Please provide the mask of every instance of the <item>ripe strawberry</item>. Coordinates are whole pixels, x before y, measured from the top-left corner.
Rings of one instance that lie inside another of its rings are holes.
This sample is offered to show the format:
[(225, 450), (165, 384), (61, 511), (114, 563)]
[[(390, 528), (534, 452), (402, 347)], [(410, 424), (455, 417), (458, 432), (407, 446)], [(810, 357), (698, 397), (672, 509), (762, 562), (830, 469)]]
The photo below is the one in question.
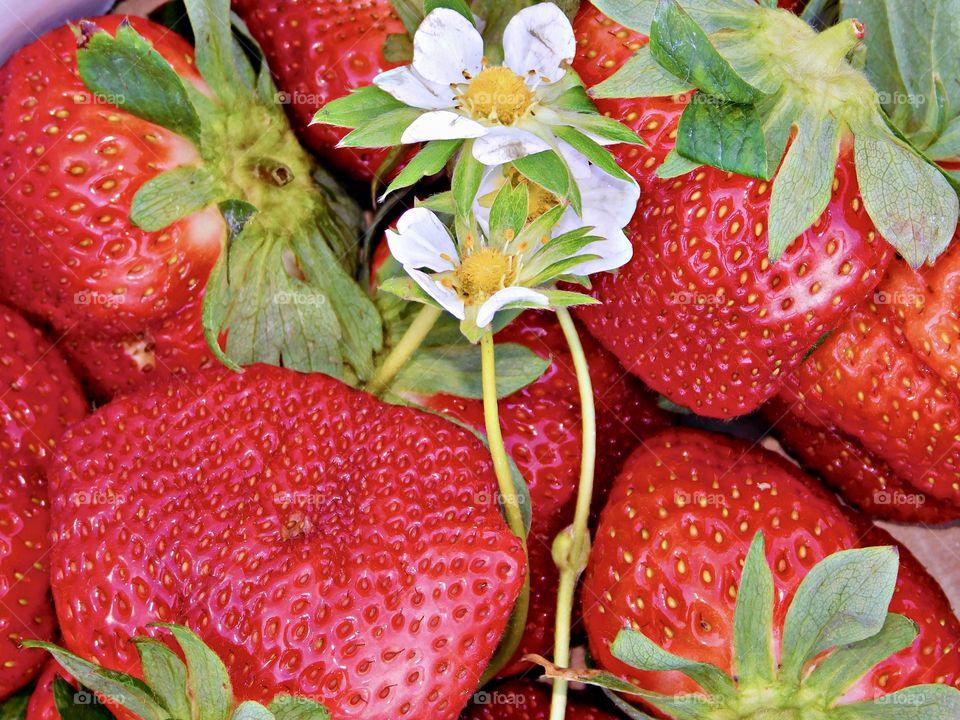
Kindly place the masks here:
[[(602, 303), (579, 312), (590, 331), (632, 371), (674, 402), (705, 416), (727, 418), (750, 412), (778, 391), (783, 375), (799, 365), (807, 351), (877, 284), (894, 253), (879, 237), (860, 197), (851, 141), (844, 139), (837, 164), (833, 190), (826, 212), (787, 249), (776, 264), (767, 259), (767, 223), (771, 183), (706, 167), (674, 179), (660, 179), (654, 174), (674, 145), (678, 122), (690, 96), (599, 102), (602, 110), (633, 128), (649, 143), (649, 148), (625, 145), (614, 150), (619, 162), (642, 186), (641, 202), (629, 231), (634, 241), (634, 259), (616, 274), (603, 276), (596, 282), (595, 293)], [(610, 76), (647, 39), (614, 23), (589, 4), (583, 6), (575, 23), (580, 48), (574, 64), (588, 87)]]
[[(516, 680), (487, 687), (474, 694), (473, 701), (461, 715), (459, 720), (548, 720), (551, 701), (550, 685), (526, 680)], [(600, 709), (586, 702), (581, 702), (573, 697), (568, 705), (567, 717), (577, 720), (615, 720), (616, 716), (609, 712)]]
[(43, 661), (42, 652), (21, 650), (18, 643), (24, 638), (50, 639), (55, 629), (54, 611), (49, 597), (48, 547), (49, 513), (44, 466), (65, 428), (85, 415), (85, 401), (78, 384), (58, 350), (14, 311), (0, 305), (0, 419), (0, 482), (0, 608), (0, 700), (5, 698), (28, 682), (39, 670)]
[(53, 687), (56, 676), (58, 675), (69, 682), (74, 683), (73, 678), (63, 670), (55, 660), (49, 660), (44, 667), (37, 680), (35, 688), (31, 695), (27, 708), (26, 720), (61, 720), (55, 704), (53, 693)]
[[(332, 379), (257, 364), (236, 375), (219, 369), (195, 374), (184, 382), (119, 398), (68, 434), (50, 474), (57, 542), (53, 556), (53, 587), (67, 648), (112, 669), (135, 670), (138, 658), (127, 640), (156, 621), (173, 621), (192, 627), (227, 665), (240, 699), (266, 699), (282, 689), (326, 703), (334, 716), (454, 718), (467, 702), (501, 636), (525, 575), (522, 549), (493, 505), (474, 506), (478, 494), (492, 495), (495, 486), (488, 450), (470, 433), (432, 415), (385, 405)], [(71, 503), (78, 494), (95, 492), (111, 506)]]
[(838, 484), (848, 500), (885, 519), (932, 522), (960, 519), (960, 452), (956, 443), (960, 433), (960, 354), (958, 348), (957, 304), (960, 299), (960, 251), (956, 244), (932, 267), (919, 274), (897, 261), (871, 299), (861, 304), (792, 377), (780, 395), (788, 415), (775, 425), (790, 449), (796, 449), (804, 461), (836, 483), (823, 454), (804, 440), (809, 434), (830, 433), (855, 456), (863, 456), (868, 465), (881, 468), (882, 482)]
[[(558, 574), (551, 552), (554, 538), (573, 521), (580, 469), (582, 436), (578, 385), (565, 338), (552, 312), (527, 312), (497, 335), (497, 342), (524, 344), (542, 357), (554, 360), (541, 379), (500, 401), (499, 410), (505, 446), (529, 486), (532, 505), (532, 520), (528, 544), (531, 583), (530, 608), (524, 637), (512, 662), (500, 672), (501, 677), (515, 674), (531, 667), (523, 658), (528, 653), (548, 654), (553, 642)], [(642, 384), (624, 372), (613, 358), (587, 336), (581, 338), (589, 360), (597, 410), (598, 438), (595, 498), (601, 502), (629, 451), (645, 437), (666, 426), (668, 419)], [(426, 406), (483, 431), (484, 422), (482, 401), (437, 394), (420, 401)]]
[(390, 149), (372, 150), (335, 147), (348, 131), (330, 126), (310, 124), (319, 107), (348, 94), (352, 90), (370, 84), (378, 74), (399, 65), (385, 58), (384, 45), (390, 35), (405, 35), (407, 31), (388, 0), (232, 0), (233, 8), (247, 24), (255, 39), (259, 42), (286, 101), (294, 127), (303, 142), (336, 167), (361, 180), (372, 180), (390, 153)]
[[(732, 439), (691, 430), (663, 432), (632, 455), (616, 483), (603, 514), (584, 584), (584, 615), (593, 655), (599, 666), (624, 677), (645, 689), (672, 695), (694, 691), (696, 685), (678, 673), (654, 673), (633, 669), (611, 655), (610, 644), (622, 627), (633, 628), (668, 651), (688, 659), (712, 663), (728, 674), (734, 671), (732, 651), (734, 612), (743, 563), (752, 537), (761, 530), (768, 540), (765, 556), (774, 574), (773, 656), (783, 651), (781, 631), (788, 606), (803, 579), (820, 560), (846, 548), (892, 543), (863, 518), (850, 514), (793, 465), (775, 454)], [(920, 632), (911, 645), (873, 668), (843, 696), (846, 702), (868, 699), (923, 682), (960, 686), (960, 658), (955, 651), (960, 625), (941, 590), (912, 557), (902, 552), (902, 567), (889, 609), (916, 622)], [(770, 697), (790, 699), (791, 688), (776, 687)], [(797, 697), (801, 707), (810, 700)]]

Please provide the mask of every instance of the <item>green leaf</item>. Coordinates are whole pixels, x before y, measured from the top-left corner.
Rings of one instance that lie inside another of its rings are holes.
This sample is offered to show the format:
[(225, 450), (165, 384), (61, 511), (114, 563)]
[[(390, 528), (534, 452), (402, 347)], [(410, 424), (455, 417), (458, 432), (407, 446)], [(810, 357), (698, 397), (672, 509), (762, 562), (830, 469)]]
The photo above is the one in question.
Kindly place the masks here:
[(885, 624), (877, 634), (859, 642), (840, 647), (821, 662), (817, 666), (803, 682), (804, 686), (826, 703), (831, 703), (840, 698), (875, 666), (912, 644), (918, 634), (918, 626), (911, 619), (895, 614), (888, 614)]
[(156, 627), (164, 628), (172, 634), (178, 643), (184, 655), (186, 662), (187, 693), (192, 707), (191, 717), (197, 720), (228, 720), (233, 704), (233, 693), (228, 673), (222, 661), (195, 633), (183, 626), (167, 623), (157, 623)]
[(473, 156), (473, 140), (467, 140), (464, 145), (454, 169), (451, 186), (459, 218), (465, 218), (472, 214), (473, 204), (477, 196), (486, 168)]
[(411, 36), (416, 32), (424, 17), (423, 4), (422, 0), (390, 0), (391, 5), (403, 23), (407, 31)]
[(255, 86), (253, 70), (243, 50), (233, 37), (229, 0), (184, 0), (195, 37), (197, 67), (204, 78), (220, 99), (229, 106), (252, 98)]
[(774, 182), (770, 203), (768, 227), (768, 254), (771, 261), (776, 262), (795, 239), (812, 226), (823, 213), (830, 201), (843, 128), (833, 116), (805, 112), (799, 117), (797, 134), (788, 150)]
[(661, 0), (656, 11), (650, 34), (650, 47), (652, 56), (668, 71), (682, 80), (689, 82), (706, 94), (724, 99), (730, 103), (751, 104), (760, 100), (764, 94), (758, 89), (747, 83), (717, 50), (706, 33), (675, 0)]
[(591, 89), (591, 95), (596, 98), (638, 98), (671, 96), (685, 93), (695, 88), (691, 84), (683, 81), (662, 67), (653, 56), (649, 45), (644, 45), (616, 73)]
[(32, 688), (27, 687), (13, 694), (0, 704), (0, 720), (24, 720), (26, 716), (26, 709), (30, 699)]
[(931, 684), (910, 687), (871, 701), (840, 706), (832, 710), (829, 717), (833, 720), (956, 720), (960, 715), (960, 692), (956, 688), (941, 684), (935, 685)]
[(258, 702), (252, 701), (244, 701), (237, 706), (230, 717), (230, 720), (275, 720), (273, 715), (268, 709)]
[(398, 190), (415, 184), (425, 177), (431, 176), (441, 171), (448, 161), (463, 144), (463, 140), (438, 140), (426, 144), (420, 152), (413, 158), (409, 162), (390, 184), (385, 192), (384, 197)]
[(453, 10), (460, 14), (472, 24), (474, 20), (472, 12), (470, 8), (464, 0), (424, 0), (424, 16), (428, 15), (436, 9), (441, 8), (445, 8)]
[(820, 653), (832, 647), (858, 642), (879, 632), (884, 624), (897, 577), (898, 553), (894, 547), (875, 547), (840, 552), (825, 558), (807, 574), (797, 591), (787, 613), (783, 633), (781, 667), (781, 680), (798, 683), (805, 666)]
[(559, 261), (576, 255), (589, 245), (602, 239), (591, 234), (593, 228), (580, 228), (551, 239), (547, 244), (541, 246), (528, 265), (528, 269), (536, 270), (540, 268), (544, 268)]
[(131, 114), (161, 126), (189, 139), (199, 148), (201, 141), (201, 121), (183, 82), (172, 67), (126, 20), (118, 28), (115, 38), (102, 31), (95, 32), (86, 45), (77, 51), (78, 70), (83, 81), (91, 92)]
[(414, 280), (408, 276), (398, 276), (386, 280), (381, 283), (378, 288), (382, 292), (387, 293), (408, 301), (432, 305), (440, 307)]
[(393, 33), (388, 35), (383, 45), (382, 50), (385, 61), (394, 65), (407, 65), (412, 63), (414, 52), (413, 42), (411, 36), (405, 33)]
[(489, 231), (490, 240), (497, 244), (517, 237), (527, 222), (529, 197), (527, 187), (522, 183), (514, 187), (509, 181), (502, 185), (495, 198), (490, 212)]
[(565, 91), (558, 97), (550, 103), (552, 108), (575, 113), (590, 114), (598, 114), (598, 109), (591, 99), (583, 85), (578, 83)]
[(452, 215), (456, 214), (456, 208), (454, 198), (451, 190), (433, 195), (421, 200), (417, 200), (414, 207), (425, 207), (439, 214)]
[(555, 308), (598, 304), (599, 301), (588, 295), (571, 291), (549, 290), (538, 289), (539, 292), (547, 297), (549, 306)]
[(112, 720), (114, 716), (110, 713), (93, 692), (84, 688), (76, 689), (58, 674), (55, 676), (52, 691), (55, 706), (61, 720)]
[(719, 668), (711, 664), (687, 660), (672, 654), (661, 648), (643, 634), (630, 629), (622, 629), (618, 633), (610, 648), (612, 654), (619, 660), (635, 668), (650, 671), (678, 671), (690, 678), (710, 694), (722, 697), (731, 697), (735, 691), (731, 678)]
[(649, 36), (653, 22), (656, 9), (656, 2), (639, 2), (635, 0), (593, 0), (593, 5), (617, 24), (645, 35)]
[(774, 584), (772, 574), (766, 559), (763, 533), (757, 533), (747, 555), (738, 591), (734, 622), (734, 651), (738, 682), (759, 686), (772, 683), (775, 678), (775, 661), (773, 651)]
[(580, 195), (569, 169), (560, 155), (551, 150), (528, 156), (513, 162), (514, 168), (530, 181), (543, 187), (557, 197), (570, 199), (575, 211), (579, 214), (583, 210), (580, 206)]
[(714, 98), (697, 93), (684, 111), (679, 123), (676, 151), (687, 159), (712, 166), (728, 172), (769, 180), (775, 171), (776, 165), (769, 156), (762, 114), (755, 105), (741, 105), (719, 102)]
[(173, 718), (191, 718), (190, 702), (187, 696), (187, 670), (180, 658), (163, 643), (148, 637), (135, 637), (133, 641), (141, 659), (141, 665), (145, 681), (162, 700)]
[(403, 107), (398, 109), (388, 111), (372, 119), (361, 124), (341, 140), (337, 147), (372, 148), (387, 148), (402, 144), (401, 139), (404, 132), (424, 111), (417, 108)]
[[(532, 277), (526, 281), (529, 285), (534, 286), (544, 285), (563, 277), (569, 271), (575, 267), (589, 261), (600, 259), (601, 255), (591, 254), (587, 253), (573, 257), (567, 257), (543, 268)], [(593, 238), (593, 241), (598, 241), (603, 238)]]
[(855, 157), (858, 181), (866, 210), (882, 236), (916, 269), (925, 262), (935, 260), (949, 245), (956, 227), (960, 205), (957, 195), (940, 172), (918, 156), (901, 141), (890, 137), (874, 137), (860, 132), (855, 139)]
[[(391, 385), (393, 392), (400, 393), (406, 392), (426, 396), (442, 393), (472, 399), (482, 399), (481, 368), (481, 355), (478, 346), (463, 343), (454, 345), (424, 347), (416, 352)], [(533, 383), (550, 367), (551, 361), (541, 357), (525, 346), (513, 343), (497, 344), (496, 353), (497, 393), (499, 398), (504, 398)]]
[(679, 154), (676, 149), (672, 149), (668, 154), (661, 165), (656, 169), (656, 177), (663, 179), (670, 179), (687, 174), (701, 167), (700, 163), (688, 159)]
[(350, 94), (332, 101), (328, 103), (317, 111), (312, 122), (317, 123), (349, 128), (355, 128), (376, 119), (387, 113), (408, 107), (385, 91), (374, 85), (368, 85), (355, 90)]
[(223, 192), (215, 176), (205, 167), (179, 166), (156, 176), (141, 187), (134, 197), (130, 213), (130, 219), (135, 225), (149, 232), (156, 232), (217, 202)]
[(308, 698), (282, 694), (276, 696), (270, 704), (269, 709), (277, 720), (330, 720), (330, 713), (324, 706)]
[[(603, 115), (595, 114), (578, 114), (572, 115), (568, 113), (563, 116), (568, 120), (570, 125), (580, 130), (588, 132), (613, 142), (646, 146), (645, 141), (631, 129), (619, 122)], [(561, 129), (555, 127), (554, 130)]]
[(82, 685), (113, 700), (136, 714), (143, 720), (168, 720), (169, 714), (162, 702), (145, 683), (129, 675), (97, 666), (51, 643), (29, 640), (22, 643), (23, 647), (35, 647), (45, 649), (51, 653), (60, 665)]
[(618, 164), (610, 152), (586, 135), (573, 128), (559, 126), (554, 128), (555, 134), (602, 171), (626, 182), (632, 182), (632, 177), (625, 172)]

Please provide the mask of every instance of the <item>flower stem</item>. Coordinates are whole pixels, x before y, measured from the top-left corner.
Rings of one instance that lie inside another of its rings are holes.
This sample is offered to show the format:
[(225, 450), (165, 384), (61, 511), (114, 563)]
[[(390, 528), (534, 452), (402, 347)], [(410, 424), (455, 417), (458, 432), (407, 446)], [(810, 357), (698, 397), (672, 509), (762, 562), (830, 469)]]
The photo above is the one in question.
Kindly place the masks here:
[[(554, 663), (563, 669), (569, 667), (573, 602), (578, 578), (586, 566), (590, 550), (589, 519), (593, 491), (596, 456), (596, 421), (593, 389), (588, 364), (577, 329), (568, 311), (560, 307), (556, 313), (570, 350), (578, 382), (582, 420), (582, 448), (581, 469), (573, 524), (559, 535), (553, 546), (554, 559), (560, 571), (557, 599)], [(563, 720), (566, 712), (568, 684), (566, 680), (554, 679), (553, 684), (550, 720)]]
[(420, 311), (397, 345), (392, 349), (366, 386), (368, 392), (375, 395), (380, 395), (391, 385), (393, 381), (422, 343), (441, 316), (443, 311), (439, 308), (431, 305), (425, 305)]
[[(520, 501), (516, 490), (508, 456), (504, 445), (499, 416), (496, 383), (495, 345), (492, 333), (488, 332), (481, 337), (481, 358), (482, 384), (485, 427), (503, 509), (509, 528), (522, 543), (524, 554), (528, 559), (526, 535)], [(528, 568), (522, 590), (516, 602), (506, 631), (495, 654), (481, 680), (481, 686), (487, 682), (512, 659), (520, 644), (525, 629), (529, 607), (530, 580)]]

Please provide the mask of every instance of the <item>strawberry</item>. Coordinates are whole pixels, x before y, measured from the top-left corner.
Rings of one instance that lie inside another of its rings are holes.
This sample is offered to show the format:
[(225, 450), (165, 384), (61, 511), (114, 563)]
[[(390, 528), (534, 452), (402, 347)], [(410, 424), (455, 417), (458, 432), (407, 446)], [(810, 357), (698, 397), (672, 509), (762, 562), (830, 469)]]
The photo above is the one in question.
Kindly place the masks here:
[[(499, 343), (518, 343), (553, 361), (544, 374), (530, 385), (500, 401), (499, 410), (505, 446), (529, 486), (532, 506), (532, 520), (528, 544), (531, 584), (530, 608), (524, 638), (513, 660), (499, 674), (508, 677), (530, 667), (522, 658), (529, 653), (544, 654), (552, 647), (556, 609), (556, 589), (559, 575), (551, 551), (554, 538), (573, 521), (581, 458), (581, 424), (578, 385), (565, 339), (553, 313), (528, 311), (496, 335)], [(598, 459), (596, 473), (596, 499), (600, 500), (616, 476), (629, 450), (645, 437), (667, 425), (667, 414), (659, 410), (649, 392), (635, 379), (624, 373), (615, 359), (586, 337), (582, 340), (588, 356), (598, 412)], [(482, 401), (437, 394), (421, 400), (422, 404), (480, 430), (484, 429)]]
[[(839, 486), (846, 499), (875, 515), (894, 520), (940, 522), (960, 518), (960, 458), (955, 439), (960, 436), (960, 408), (957, 303), (960, 298), (960, 250), (956, 244), (934, 265), (917, 274), (901, 262), (895, 264), (872, 297), (858, 307), (791, 377), (780, 398), (785, 409), (768, 413), (786, 444), (808, 464)], [(828, 434), (867, 466), (880, 468), (883, 481), (838, 481), (829, 467), (830, 454), (820, 451), (807, 437)]]
[[(613, 149), (619, 163), (641, 184), (642, 197), (629, 232), (634, 244), (634, 258), (617, 273), (597, 279), (594, 294), (602, 303), (582, 309), (579, 314), (593, 335), (629, 369), (675, 403), (709, 417), (728, 418), (753, 411), (778, 391), (784, 374), (797, 367), (815, 342), (873, 290), (893, 256), (892, 248), (880, 238), (876, 222), (887, 226), (887, 218), (867, 211), (862, 182), (873, 196), (879, 181), (854, 160), (854, 137), (849, 130), (837, 130), (837, 161), (828, 178), (833, 184), (822, 213), (795, 235), (770, 197), (777, 195), (777, 182), (706, 166), (663, 179), (656, 172), (669, 156), (675, 163), (679, 120), (710, 105), (700, 94), (599, 101), (601, 110), (640, 133), (650, 147), (620, 146)], [(636, 51), (648, 44), (647, 36), (617, 24), (586, 3), (574, 23), (580, 47), (574, 65), (588, 87), (606, 79)], [(791, 28), (789, 42), (826, 43), (855, 26), (839, 26), (833, 34), (816, 36), (801, 20), (760, 7), (744, 11), (765, 27)], [(797, 124), (817, 116), (816, 103), (797, 90), (801, 111)], [(837, 49), (839, 73), (862, 88), (867, 81), (842, 62)], [(783, 167), (791, 163), (792, 152), (809, 153), (808, 143), (782, 138), (789, 148)], [(787, 94), (797, 91), (788, 73), (778, 78)], [(755, 47), (767, 47), (772, 37), (758, 36)], [(773, 252), (769, 246), (774, 220), (778, 231)], [(768, 13), (776, 13), (777, 23), (764, 24)], [(784, 51), (782, 62), (794, 56)]]
[(373, 150), (336, 147), (348, 131), (330, 126), (311, 125), (314, 116), (321, 107), (359, 87), (369, 85), (378, 74), (399, 64), (386, 59), (384, 45), (391, 35), (406, 36), (406, 29), (388, 0), (232, 0), (233, 8), (247, 24), (251, 32), (262, 47), (286, 103), (295, 129), (303, 142), (329, 162), (357, 179), (368, 181), (374, 179), (392, 150)]
[(260, 83), (230, 33), (229, 0), (189, 0), (196, 36), (208, 38), (196, 52), (176, 34), (145, 19), (113, 15), (55, 30), (15, 54), (0, 71), (0, 298), (70, 337), (66, 348), (96, 395), (107, 396), (212, 365), (215, 354), (244, 365), (261, 361), (340, 376), (368, 376), (379, 341), (379, 320), (371, 303), (352, 279), (359, 211), (331, 178), (327, 178), (295, 140), (265, 76)]
[[(255, 364), (238, 375), (219, 369), (196, 373), (183, 382), (121, 397), (69, 432), (50, 474), (57, 541), (53, 555), (53, 588), (66, 647), (113, 670), (137, 671), (137, 659), (128, 639), (156, 621), (181, 623), (195, 630), (226, 663), (240, 699), (267, 699), (281, 690), (311, 697), (327, 705), (334, 716), (454, 718), (466, 703), (499, 641), (524, 578), (523, 550), (493, 504), (475, 505), (477, 495), (493, 495), (495, 483), (488, 451), (471, 433), (435, 416), (386, 404), (326, 377)], [(78, 505), (69, 498), (95, 491), (111, 505)]]
[[(547, 720), (550, 716), (551, 693), (549, 685), (527, 680), (516, 680), (486, 687), (474, 694), (473, 701), (461, 715), (459, 720)], [(587, 703), (572, 699), (568, 706), (567, 717), (583, 720), (615, 720), (616, 716)]]
[(50, 660), (44, 667), (37, 680), (36, 686), (31, 695), (26, 712), (26, 720), (61, 720), (56, 707), (53, 694), (54, 679), (59, 676), (72, 684), (76, 682), (59, 665), (55, 660)]
[[(757, 602), (753, 588), (739, 583), (751, 538), (760, 532), (769, 539), (764, 556), (772, 568), (772, 649), (782, 666), (771, 665), (766, 672), (790, 672), (792, 650), (784, 626), (791, 601), (810, 602), (797, 591), (804, 579), (843, 558), (833, 553), (856, 547), (892, 544), (892, 540), (861, 517), (850, 514), (786, 459), (737, 440), (693, 430), (667, 431), (646, 442), (627, 462), (604, 509), (584, 583), (584, 615), (593, 656), (599, 666), (629, 680), (644, 690), (672, 696), (697, 690), (694, 682), (678, 672), (653, 672), (632, 668), (614, 655), (610, 646), (621, 629), (630, 627), (675, 656), (712, 664), (728, 675), (739, 669), (744, 676), (732, 683), (749, 694), (750, 671), (746, 665), (735, 667), (732, 647), (737, 603)], [(866, 667), (844, 687), (825, 687), (795, 695), (796, 686), (774, 682), (764, 702), (775, 708), (781, 700), (805, 718), (821, 700), (828, 705), (842, 696), (845, 702), (867, 700), (920, 683), (960, 686), (960, 658), (955, 651), (960, 625), (942, 591), (910, 554), (902, 551), (900, 576), (890, 575), (887, 591), (893, 596), (888, 610), (905, 616), (918, 625), (917, 637), (891, 649), (872, 670)], [(863, 568), (878, 558), (876, 549), (851, 561)], [(761, 627), (764, 617), (751, 605), (752, 627)], [(860, 598), (873, 597), (865, 584), (859, 590)], [(740, 693), (745, 708), (755, 701)], [(744, 708), (741, 717), (759, 717)], [(816, 593), (808, 612), (816, 613)], [(819, 595), (831, 593), (829, 582)], [(771, 708), (769, 717), (781, 717)]]
[(2, 490), (0, 497), (0, 631), (3, 639), (0, 645), (0, 699), (5, 698), (28, 682), (39, 671), (43, 658), (42, 652), (20, 650), (19, 643), (25, 637), (46, 639), (52, 636), (55, 626), (54, 612), (49, 596), (48, 546), (49, 514), (44, 468), (49, 456), (66, 427), (84, 416), (86, 403), (77, 382), (57, 349), (37, 330), (11, 309), (0, 305), (0, 419), (0, 449)]

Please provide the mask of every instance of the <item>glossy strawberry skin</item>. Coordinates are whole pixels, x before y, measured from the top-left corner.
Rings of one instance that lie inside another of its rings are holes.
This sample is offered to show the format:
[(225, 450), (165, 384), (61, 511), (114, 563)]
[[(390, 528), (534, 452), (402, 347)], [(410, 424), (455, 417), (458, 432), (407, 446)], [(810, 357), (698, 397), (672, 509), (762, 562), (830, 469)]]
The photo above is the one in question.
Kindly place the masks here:
[[(749, 544), (757, 531), (764, 531), (776, 589), (775, 648), (790, 599), (806, 573), (824, 557), (843, 549), (874, 544), (879, 536), (868, 532), (869, 522), (846, 511), (809, 478), (777, 454), (752, 448), (741, 441), (691, 430), (667, 431), (649, 440), (631, 456), (616, 483), (602, 517), (584, 584), (584, 615), (593, 655), (600, 666), (633, 679), (647, 689), (673, 694), (697, 689), (682, 675), (637, 672), (612, 657), (608, 647), (621, 627), (631, 626), (675, 654), (713, 663), (731, 672), (731, 639), (737, 584)], [(851, 700), (872, 697), (923, 682), (960, 683), (960, 664), (955, 645), (960, 634), (960, 626), (941, 590), (919, 565), (904, 553), (903, 568), (891, 611), (903, 613), (918, 622), (922, 631), (915, 644), (872, 672), (846, 695)], [(884, 535), (879, 544), (890, 544)]]
[[(641, 184), (641, 201), (628, 231), (634, 243), (634, 258), (617, 272), (597, 279), (594, 295), (603, 302), (578, 313), (595, 337), (629, 369), (674, 402), (702, 415), (726, 419), (753, 411), (779, 389), (784, 373), (796, 367), (810, 348), (879, 282), (893, 252), (877, 235), (859, 197), (850, 147), (842, 149), (830, 205), (816, 224), (797, 239), (775, 266), (766, 258), (766, 228), (771, 184), (705, 167), (673, 180), (660, 180), (653, 174), (674, 144), (675, 132), (686, 98), (600, 101), (601, 110), (636, 130), (650, 146), (615, 146), (616, 159)], [(612, 74), (647, 39), (614, 24), (589, 4), (583, 5), (575, 23), (579, 47), (574, 66), (589, 87)]]
[(24, 638), (51, 640), (55, 627), (54, 611), (49, 596), (49, 512), (44, 466), (65, 428), (85, 415), (86, 403), (78, 383), (57, 349), (13, 310), (0, 305), (0, 421), (0, 599), (0, 699), (4, 699), (29, 681), (40, 670), (45, 654), (38, 650), (23, 651), (18, 644)]
[[(0, 298), (53, 326), (56, 333), (69, 334), (77, 343), (114, 344), (129, 336), (155, 336), (190, 303), (195, 303), (220, 250), (225, 225), (215, 208), (200, 212), (159, 232), (148, 233), (130, 224), (129, 209), (137, 189), (161, 172), (199, 158), (191, 142), (120, 110), (87, 92), (76, 71), (76, 40), (71, 29), (63, 26), (21, 50), (0, 71), (0, 254)], [(129, 20), (189, 82), (205, 87), (193, 64), (193, 50), (173, 32), (140, 18)], [(203, 343), (192, 346), (189, 370), (210, 357)], [(123, 19), (120, 15), (94, 19), (96, 25), (113, 34)], [(194, 342), (189, 327), (179, 331)], [(169, 369), (159, 365), (157, 376)], [(131, 384), (138, 374), (130, 372)], [(111, 372), (121, 372), (122, 363)]]
[(932, 267), (918, 274), (898, 260), (872, 298), (862, 304), (789, 379), (779, 398), (790, 411), (774, 425), (790, 448), (797, 446), (808, 465), (821, 472), (823, 456), (804, 452), (803, 439), (794, 437), (805, 427), (822, 428), (837, 435), (869, 464), (885, 468), (890, 489), (850, 486), (841, 488), (852, 504), (865, 507), (878, 516), (894, 520), (941, 522), (960, 518), (960, 452), (955, 441), (960, 435), (960, 354), (958, 340), (957, 302), (960, 298), (960, 254), (955, 245)]
[[(474, 498), (496, 487), (487, 450), (473, 435), (435, 416), (388, 405), (329, 378), (258, 365), (236, 375), (220, 369), (199, 373), (182, 382), (118, 399), (69, 432), (50, 475), (57, 543), (53, 558), (53, 588), (66, 647), (114, 669), (137, 670), (136, 654), (128, 639), (158, 620), (192, 627), (228, 665), (238, 698), (264, 700), (281, 691), (307, 695), (328, 705), (334, 717), (395, 718), (454, 718), (468, 700), (503, 631), (526, 572), (522, 549), (493, 505), (476, 505)], [(70, 500), (82, 492), (104, 501), (80, 505)]]
[[(522, 658), (529, 653), (548, 654), (553, 644), (558, 573), (551, 551), (554, 538), (573, 521), (581, 461), (581, 415), (578, 385), (565, 338), (552, 312), (526, 312), (496, 336), (497, 343), (519, 343), (553, 362), (540, 379), (498, 403), (506, 448), (529, 486), (532, 505), (532, 521), (528, 545), (531, 581), (530, 611), (523, 640), (512, 662), (499, 673), (503, 678), (531, 668)], [(654, 397), (634, 378), (625, 373), (614, 358), (584, 333), (582, 338), (594, 386), (598, 425), (598, 442), (595, 499), (600, 504), (630, 450), (644, 438), (669, 424), (668, 415), (657, 408)], [(421, 399), (424, 405), (483, 431), (484, 421), (482, 401), (439, 395)]]
[[(547, 720), (550, 716), (551, 693), (549, 685), (527, 680), (517, 680), (486, 687), (474, 695), (473, 701), (460, 716), (460, 720)], [(568, 704), (567, 717), (577, 720), (616, 720), (617, 716), (579, 700), (574, 692)]]
[(348, 130), (322, 125), (310, 125), (314, 115), (322, 106), (362, 86), (370, 85), (378, 74), (397, 65), (384, 58), (383, 46), (390, 35), (407, 33), (388, 0), (232, 0), (233, 9), (247, 22), (252, 34), (262, 47), (275, 78), (289, 104), (288, 108), (294, 128), (302, 141), (334, 166), (360, 180), (372, 180), (391, 150), (336, 148), (337, 143), (347, 134)]

